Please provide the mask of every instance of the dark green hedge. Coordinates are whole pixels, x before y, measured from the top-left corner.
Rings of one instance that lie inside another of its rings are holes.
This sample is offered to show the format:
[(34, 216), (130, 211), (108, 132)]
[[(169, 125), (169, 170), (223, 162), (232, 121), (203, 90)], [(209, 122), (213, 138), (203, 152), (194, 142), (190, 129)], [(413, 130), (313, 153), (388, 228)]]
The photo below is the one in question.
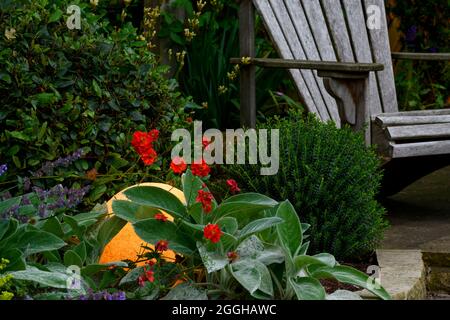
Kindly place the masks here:
[[(166, 68), (160, 65), (155, 57), (146, 47), (146, 42), (139, 39), (137, 30), (127, 23), (119, 28), (110, 26), (106, 17), (87, 2), (61, 0), (57, 1), (36, 1), (2, 2), (0, 13), (0, 130), (0, 163), (7, 163), (9, 168), (7, 175), (1, 178), (2, 188), (14, 188), (16, 176), (26, 176), (37, 170), (47, 161), (71, 154), (82, 147), (84, 154), (83, 158), (76, 161), (74, 165), (54, 173), (60, 177), (53, 179), (33, 179), (35, 184), (47, 187), (51, 184), (65, 182), (71, 186), (81, 186), (87, 183), (85, 172), (95, 167), (100, 176), (93, 182), (88, 201), (92, 203), (104, 196), (110, 196), (118, 189), (146, 176), (142, 173), (150, 172), (139, 163), (137, 157), (130, 147), (131, 134), (136, 130), (160, 129), (163, 141), (170, 132), (173, 120), (181, 116), (186, 103), (175, 90), (176, 83), (165, 78)], [(81, 7), (82, 30), (69, 30), (65, 23), (69, 16), (66, 12), (68, 5), (77, 4)], [(162, 146), (169, 146), (161, 143), (159, 152), (163, 152)], [(8, 36), (2, 35), (7, 30)]]

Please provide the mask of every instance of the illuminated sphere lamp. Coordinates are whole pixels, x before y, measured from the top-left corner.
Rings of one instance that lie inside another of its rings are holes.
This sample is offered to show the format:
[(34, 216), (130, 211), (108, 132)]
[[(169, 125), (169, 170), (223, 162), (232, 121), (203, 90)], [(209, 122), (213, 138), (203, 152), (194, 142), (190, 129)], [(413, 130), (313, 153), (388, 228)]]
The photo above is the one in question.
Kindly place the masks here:
[[(150, 248), (154, 249), (154, 245), (144, 242), (135, 232), (132, 224), (128, 222), (117, 235), (113, 237), (109, 243), (105, 247), (98, 262), (104, 264), (124, 260), (136, 261), (140, 252), (142, 255), (142, 246), (144, 245)], [(128, 200), (124, 193), (127, 189), (139, 186), (147, 186), (158, 187), (171, 193), (177, 197), (182, 203), (186, 203), (184, 195), (182, 191), (170, 185), (161, 183), (142, 183), (127, 188), (121, 191), (111, 198), (107, 203), (107, 210), (109, 214), (114, 214), (112, 207), (112, 202), (115, 200)], [(174, 261), (175, 257), (175, 252), (171, 250), (167, 250), (161, 256), (169, 261)], [(161, 210), (160, 212), (164, 214), (168, 219), (169, 221), (173, 221), (173, 217), (167, 213)], [(169, 248), (170, 246), (170, 239), (160, 239), (169, 241)], [(144, 265), (143, 261), (137, 265)]]

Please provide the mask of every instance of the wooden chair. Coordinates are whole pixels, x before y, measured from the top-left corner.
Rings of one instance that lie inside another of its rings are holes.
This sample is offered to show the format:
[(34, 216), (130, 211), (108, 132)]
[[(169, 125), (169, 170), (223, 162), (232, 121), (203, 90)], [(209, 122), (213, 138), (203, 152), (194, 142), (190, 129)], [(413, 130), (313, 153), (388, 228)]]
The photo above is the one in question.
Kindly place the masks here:
[[(243, 126), (254, 127), (256, 123), (255, 84), (255, 66), (270, 68), (288, 68), (305, 107), (324, 121), (332, 120), (339, 126), (347, 123), (355, 130), (365, 129), (366, 144), (375, 144), (380, 155), (384, 160), (385, 167), (398, 173), (408, 167), (405, 162), (417, 163), (418, 156), (423, 163), (421, 170), (409, 171), (411, 182), (437, 168), (450, 163), (450, 109), (406, 112), (399, 112), (397, 102), (392, 63), (392, 59), (441, 60), (450, 60), (450, 53), (391, 53), (389, 42), (384, 0), (241, 0), (239, 16), (240, 26), (240, 58), (232, 58), (230, 63), (241, 64), (240, 84), (241, 96), (241, 122)], [(282, 59), (264, 59), (255, 57), (254, 31), (255, 7)], [(430, 156), (438, 161), (428, 161)]]

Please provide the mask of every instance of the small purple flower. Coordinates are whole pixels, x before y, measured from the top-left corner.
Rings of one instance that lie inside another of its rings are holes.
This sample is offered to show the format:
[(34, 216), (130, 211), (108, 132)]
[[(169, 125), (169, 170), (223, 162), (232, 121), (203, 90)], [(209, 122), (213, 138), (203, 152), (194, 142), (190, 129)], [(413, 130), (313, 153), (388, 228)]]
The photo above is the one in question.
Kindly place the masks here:
[(114, 298), (114, 300), (117, 300), (122, 301), (126, 300), (126, 296), (125, 292), (121, 291), (120, 291), (118, 292), (117, 292), (113, 294)]
[(417, 34), (418, 30), (417, 26), (413, 25), (407, 31), (405, 36), (405, 40), (407, 43), (408, 44), (414, 44), (415, 41), (417, 37)]
[(45, 162), (43, 166), (37, 171), (33, 173), (33, 177), (41, 177), (45, 175), (49, 175), (53, 174), (53, 170), (58, 167), (68, 167), (70, 164), (79, 159), (83, 156), (83, 150), (81, 149), (76, 150), (73, 154), (66, 157), (62, 158), (61, 157), (56, 160), (52, 162), (49, 161)]
[(437, 53), (438, 51), (439, 50), (435, 47), (431, 47), (429, 50), (429, 52), (433, 53)]
[(0, 176), (1, 176), (5, 173), (6, 173), (8, 169), (7, 164), (4, 164), (0, 165)]
[(31, 202), (28, 196), (26, 195), (24, 196), (23, 196), (22, 200), (22, 204), (25, 205), (31, 205)]
[(98, 292), (93, 292), (92, 289), (89, 289), (87, 294), (86, 295), (82, 295), (77, 298), (80, 300), (105, 300), (109, 301), (116, 300), (126, 300), (126, 296), (125, 292), (121, 291), (110, 293), (106, 290)]

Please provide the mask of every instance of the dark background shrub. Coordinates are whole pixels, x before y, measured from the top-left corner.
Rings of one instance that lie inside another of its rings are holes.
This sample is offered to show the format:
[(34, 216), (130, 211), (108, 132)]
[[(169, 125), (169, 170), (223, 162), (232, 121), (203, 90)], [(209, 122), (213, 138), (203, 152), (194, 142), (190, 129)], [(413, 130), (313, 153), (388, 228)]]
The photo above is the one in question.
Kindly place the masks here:
[(263, 126), (267, 128), (280, 128), (280, 168), (277, 175), (263, 177), (259, 173), (259, 165), (236, 165), (223, 167), (227, 174), (236, 179), (248, 191), (255, 191), (268, 195), (278, 200), (289, 199), (296, 209), (302, 222), (311, 224), (311, 249), (314, 253), (329, 252), (342, 259), (364, 255), (370, 253), (381, 238), (386, 225), (384, 218), (384, 210), (375, 199), (382, 178), (378, 159), (373, 151), (366, 148), (361, 135), (353, 133), (349, 128), (337, 129), (333, 123), (323, 123), (311, 116), (304, 121), (299, 114), (294, 114), (288, 119), (274, 119)]
[[(448, 14), (449, 2), (445, 0), (432, 0), (428, 1), (410, 0), (402, 0), (400, 1), (388, 1), (386, 4), (389, 17), (397, 17), (400, 21), (398, 30), (400, 37), (401, 51), (410, 52), (450, 52), (450, 34)], [(450, 85), (450, 68), (448, 62), (430, 61), (422, 61), (394, 60), (395, 76), (399, 106), (401, 110), (428, 109), (450, 107), (450, 98), (448, 89)]]
[[(116, 191), (135, 182), (148, 178), (161, 163), (149, 168), (144, 168), (129, 144), (133, 131), (160, 128), (162, 136), (160, 140), (166, 141), (174, 123), (183, 116), (183, 109), (186, 103), (175, 90), (177, 83), (164, 77), (167, 68), (159, 64), (156, 57), (146, 48), (146, 42), (138, 39), (138, 31), (129, 22), (119, 28), (111, 26), (102, 12), (85, 2), (59, 0), (53, 1), (33, 1), (3, 2), (0, 14), (0, 140), (0, 163), (7, 163), (9, 170), (0, 180), (2, 188), (18, 194), (17, 176), (24, 177), (38, 170), (45, 162), (69, 155), (81, 148), (85, 156), (75, 161), (73, 165), (56, 170), (52, 178), (34, 177), (31, 183), (46, 188), (58, 183), (63, 183), (68, 187), (80, 187), (92, 182), (89, 196), (84, 204), (90, 204), (113, 195)], [(82, 30), (69, 30), (66, 25), (66, 8), (72, 4), (81, 6)], [(160, 143), (157, 149), (158, 153), (165, 153), (164, 147), (170, 147), (169, 143)], [(2, 32), (15, 28), (15, 36), (9, 39)], [(86, 178), (86, 172), (94, 168), (97, 173)]]

